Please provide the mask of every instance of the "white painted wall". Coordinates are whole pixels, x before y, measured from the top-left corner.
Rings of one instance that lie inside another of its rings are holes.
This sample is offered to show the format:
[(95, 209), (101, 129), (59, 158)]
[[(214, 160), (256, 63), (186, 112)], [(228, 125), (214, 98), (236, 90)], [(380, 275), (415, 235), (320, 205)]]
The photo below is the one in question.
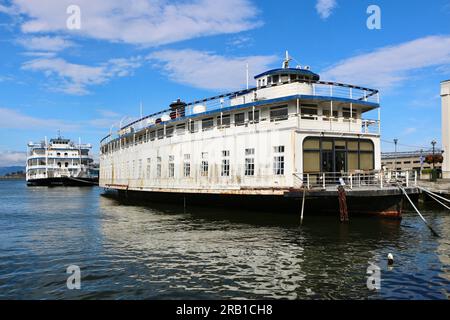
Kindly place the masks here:
[[(320, 107), (317, 120), (306, 120), (297, 115), (297, 101), (289, 101), (289, 120), (270, 122), (270, 106), (260, 108), (260, 123), (235, 127), (233, 114), (230, 128), (221, 129), (216, 126), (210, 131), (201, 131), (201, 125), (197, 133), (186, 132), (179, 136), (176, 132), (173, 137), (147, 142), (143, 141), (117, 151), (105, 153), (100, 156), (100, 186), (124, 188), (131, 190), (165, 191), (194, 192), (231, 192), (247, 188), (257, 189), (254, 193), (259, 193), (266, 188), (289, 188), (294, 186), (294, 173), (303, 173), (303, 156), (302, 149), (304, 137), (319, 136), (324, 132), (329, 136), (348, 138), (361, 138), (373, 140), (375, 149), (375, 169), (381, 169), (380, 139), (375, 135), (366, 135), (361, 132), (360, 113), (354, 123), (346, 122), (341, 118), (331, 122), (323, 119)], [(273, 167), (275, 146), (284, 146), (284, 175), (274, 175)], [(255, 176), (244, 176), (245, 161), (247, 148), (255, 148)], [(221, 177), (222, 150), (230, 151), (230, 177)], [(202, 177), (200, 172), (202, 153), (206, 153), (209, 166), (209, 177)], [(183, 175), (184, 154), (190, 154), (191, 176), (187, 178)], [(174, 156), (175, 177), (169, 177), (169, 156)], [(161, 177), (157, 177), (157, 157), (161, 158)], [(234, 113), (245, 112), (247, 121), (250, 109), (239, 110)], [(150, 159), (150, 176), (147, 175), (147, 159)]]

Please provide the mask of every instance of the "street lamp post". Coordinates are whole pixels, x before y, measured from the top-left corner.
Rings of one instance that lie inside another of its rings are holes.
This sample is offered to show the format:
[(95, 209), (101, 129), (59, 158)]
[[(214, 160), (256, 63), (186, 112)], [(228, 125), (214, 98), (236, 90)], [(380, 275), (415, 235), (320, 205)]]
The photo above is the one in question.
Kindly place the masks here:
[(395, 139), (393, 140), (395, 145), (394, 162), (393, 160), (394, 166), (394, 171), (396, 171), (397, 161), (397, 147), (398, 139)]
[(432, 144), (432, 148), (433, 162), (433, 169), (435, 169), (435, 145), (438, 143), (434, 140), (430, 143)]

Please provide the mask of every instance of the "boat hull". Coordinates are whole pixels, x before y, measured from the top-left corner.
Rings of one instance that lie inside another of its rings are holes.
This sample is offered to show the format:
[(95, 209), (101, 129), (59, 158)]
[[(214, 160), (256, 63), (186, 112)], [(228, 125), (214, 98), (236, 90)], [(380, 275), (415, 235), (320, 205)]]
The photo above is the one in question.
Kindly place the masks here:
[[(298, 197), (292, 194), (278, 195), (252, 195), (218, 194), (186, 193), (137, 191), (125, 190), (107, 189), (105, 195), (118, 199), (116, 200), (137, 203), (165, 203), (176, 204), (182, 206), (204, 206), (252, 210), (253, 211), (267, 211), (291, 214), (300, 214), (302, 202), (302, 197)], [(404, 204), (402, 194), (398, 193), (388, 194), (347, 195), (347, 202), (349, 217), (356, 216), (368, 216), (392, 219), (401, 219)], [(305, 207), (305, 215), (334, 215), (339, 218), (339, 200), (336, 192), (335, 194), (311, 194), (306, 196)]]
[(31, 187), (32, 186), (91, 186), (98, 185), (98, 179), (92, 178), (76, 178), (60, 177), (58, 178), (35, 179), (33, 179), (27, 180), (27, 185)]

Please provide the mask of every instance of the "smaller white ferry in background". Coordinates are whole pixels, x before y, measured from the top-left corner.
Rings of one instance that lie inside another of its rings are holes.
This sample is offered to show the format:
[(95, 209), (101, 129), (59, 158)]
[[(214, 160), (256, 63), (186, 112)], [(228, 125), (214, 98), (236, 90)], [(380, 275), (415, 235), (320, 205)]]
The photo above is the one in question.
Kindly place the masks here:
[(93, 185), (98, 184), (98, 168), (94, 164), (93, 158), (89, 154), (92, 147), (90, 144), (76, 144), (69, 139), (58, 136), (58, 138), (52, 139), (48, 142), (46, 137), (44, 141), (38, 143), (28, 142), (26, 174), (27, 186), (54, 186), (58, 185), (69, 186), (74, 186)]

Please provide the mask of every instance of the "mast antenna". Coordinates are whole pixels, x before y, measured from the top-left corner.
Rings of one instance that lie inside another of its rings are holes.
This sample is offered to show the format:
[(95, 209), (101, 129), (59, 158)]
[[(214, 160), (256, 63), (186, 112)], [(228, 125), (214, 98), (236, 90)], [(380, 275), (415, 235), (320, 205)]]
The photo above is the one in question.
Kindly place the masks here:
[(286, 49), (286, 54), (284, 62), (283, 60), (282, 68), (285, 69), (289, 68), (289, 62), (293, 59), (289, 57), (289, 54), (287, 50)]
[(249, 87), (249, 65), (247, 61), (246, 66), (246, 88), (248, 91)]

